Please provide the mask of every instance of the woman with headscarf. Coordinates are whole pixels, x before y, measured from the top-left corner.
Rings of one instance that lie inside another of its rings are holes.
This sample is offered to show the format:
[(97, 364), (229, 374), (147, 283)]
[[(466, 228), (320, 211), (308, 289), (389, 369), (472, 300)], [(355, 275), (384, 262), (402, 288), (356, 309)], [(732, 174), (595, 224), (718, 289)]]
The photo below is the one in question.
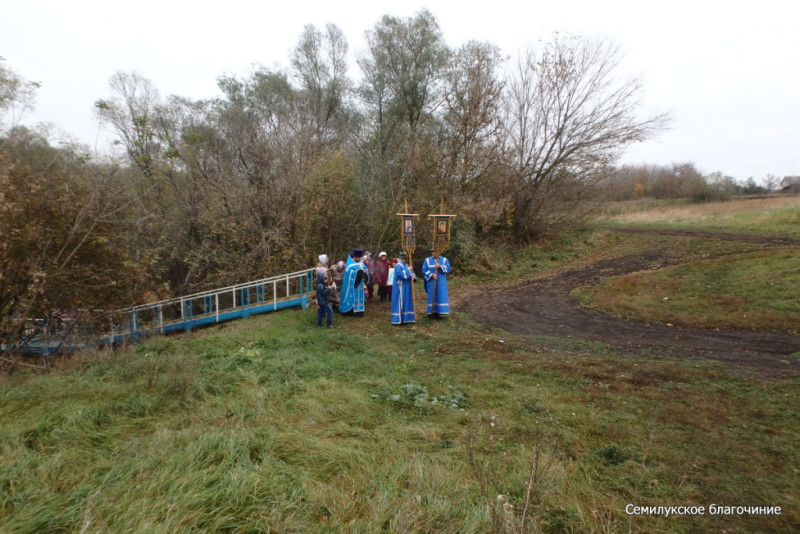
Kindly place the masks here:
[(375, 272), (378, 285), (378, 295), (382, 303), (384, 301), (390, 296), (389, 291), (387, 286), (391, 287), (388, 283), (389, 269), (393, 267), (392, 263), (387, 259), (387, 252), (381, 251), (374, 267)]
[(316, 267), (316, 272), (317, 278), (320, 274), (327, 275), (329, 269), (328, 264), (328, 257), (325, 253), (318, 256), (318, 263)]

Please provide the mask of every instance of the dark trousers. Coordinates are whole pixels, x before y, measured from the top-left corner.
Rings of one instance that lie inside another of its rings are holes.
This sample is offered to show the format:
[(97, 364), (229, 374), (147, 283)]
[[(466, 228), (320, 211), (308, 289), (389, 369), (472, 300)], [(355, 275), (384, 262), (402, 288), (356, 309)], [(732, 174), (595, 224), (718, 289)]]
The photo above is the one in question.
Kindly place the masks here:
[(391, 295), (390, 286), (380, 285), (379, 284), (378, 291), (378, 297), (379, 295), (381, 301), (385, 301), (388, 297), (390, 299)]
[(318, 308), (317, 326), (322, 326), (323, 317), (327, 316), (327, 321), (326, 323), (329, 327), (332, 323), (332, 316), (333, 312), (332, 308), (330, 304), (325, 304), (323, 305), (319, 305)]

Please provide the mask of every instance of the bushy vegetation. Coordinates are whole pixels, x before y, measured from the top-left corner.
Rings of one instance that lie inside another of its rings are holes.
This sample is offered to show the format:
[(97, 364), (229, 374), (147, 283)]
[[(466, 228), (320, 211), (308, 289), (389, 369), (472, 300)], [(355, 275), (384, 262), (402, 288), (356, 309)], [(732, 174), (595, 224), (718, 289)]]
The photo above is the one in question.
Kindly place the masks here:
[(505, 61), (494, 44), (470, 41), (457, 49), (448, 45), (435, 17), (424, 9), (409, 19), (386, 15), (366, 32), (367, 49), (357, 52), (358, 76), (348, 73), (349, 45), (338, 26), (306, 27), (291, 52), (286, 67), (258, 67), (246, 77), (220, 76), (221, 98), (194, 101), (177, 95), (161, 96), (154, 82), (135, 72), (112, 75), (109, 96), (96, 100), (96, 116), (114, 132), (125, 157), (115, 160), (75, 144), (54, 147), (46, 134), (18, 126), (19, 114), (32, 105), (36, 87), (0, 64), (0, 262), (0, 337), (6, 343), (23, 341), (32, 331), (29, 323), (106, 327), (96, 315), (122, 305), (155, 300), (309, 267), (321, 252), (338, 261), (353, 247), (392, 250), (398, 247), (399, 229), (395, 215), (406, 203), (419, 214), (419, 249), (428, 247), (429, 221), (424, 215), (437, 212), (444, 198), (447, 212), (456, 213), (449, 256), (468, 270), (485, 268), (493, 254), (574, 231), (590, 217), (603, 191), (617, 198), (686, 196), (703, 201), (734, 193), (728, 177), (701, 177), (689, 164), (669, 169), (614, 170), (615, 158), (626, 145), (655, 136), (668, 119), (660, 114), (643, 118), (636, 105), (643, 89), (637, 80), (616, 77), (620, 55), (613, 43), (588, 37), (560, 36), (522, 52), (514, 61)]
[(97, 167), (83, 165), (68, 151), (54, 149), (33, 132), (17, 128), (12, 139), (0, 140), (0, 339), (4, 344), (10, 341), (24, 342), (30, 333), (30, 319), (37, 318), (46, 332), (57, 322), (69, 330), (86, 321), (93, 311), (130, 303), (142, 287), (151, 287), (145, 278), (148, 259), (156, 254), (146, 247), (136, 249), (131, 239), (137, 234), (129, 226), (129, 199), (119, 175)]
[[(455, 49), (447, 44), (435, 17), (424, 9), (411, 18), (384, 16), (366, 32), (366, 49), (357, 53), (358, 78), (348, 73), (349, 46), (340, 28), (306, 26), (283, 68), (256, 67), (247, 77), (220, 76), (221, 98), (194, 101), (177, 95), (161, 97), (154, 82), (135, 72), (118, 72), (110, 78), (110, 96), (96, 100), (96, 116), (114, 132), (126, 158), (116, 162), (90, 158), (81, 146), (52, 147), (48, 139), (18, 126), (15, 113), (2, 130), (2, 173), (18, 183), (27, 172), (40, 189), (11, 193), (4, 201), (20, 216), (7, 219), (2, 238), (15, 255), (5, 255), (12, 271), (54, 279), (52, 269), (91, 270), (78, 284), (84, 287), (107, 287), (100, 273), (116, 269), (130, 297), (174, 295), (308, 267), (320, 252), (339, 260), (353, 248), (396, 249), (399, 231), (395, 215), (406, 203), (421, 216), (419, 246), (426, 248), (429, 220), (423, 215), (437, 212), (444, 197), (448, 212), (458, 213), (451, 256), (464, 263), (485, 242), (522, 244), (578, 226), (585, 220), (598, 178), (624, 145), (651, 137), (666, 120), (660, 114), (643, 119), (635, 106), (642, 88), (637, 81), (614, 76), (621, 55), (612, 42), (562, 35), (522, 53), (515, 64), (506, 64), (493, 43), (469, 42)], [(0, 113), (31, 106), (35, 87), (2, 66)], [(59, 291), (70, 299), (68, 309), (94, 309), (93, 300), (116, 301), (99, 290), (90, 300), (59, 283)], [(58, 210), (64, 237), (51, 236), (49, 226), (36, 224)], [(2, 309), (2, 315), (28, 319), (30, 311), (20, 306), (21, 296)], [(25, 242), (25, 217), (30, 217), (30, 231), (41, 227), (42, 243)], [(26, 295), (37, 292), (33, 281), (19, 280), (12, 291)], [(36, 270), (16, 256), (22, 251), (35, 258)], [(58, 208), (67, 199), (72, 207)]]

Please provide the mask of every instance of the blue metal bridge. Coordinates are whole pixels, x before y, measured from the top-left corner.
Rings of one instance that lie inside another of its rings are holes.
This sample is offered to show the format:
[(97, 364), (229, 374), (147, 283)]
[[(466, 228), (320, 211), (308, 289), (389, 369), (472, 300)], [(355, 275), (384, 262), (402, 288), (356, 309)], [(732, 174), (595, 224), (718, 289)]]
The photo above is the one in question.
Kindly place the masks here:
[(3, 351), (8, 348), (27, 353), (49, 354), (59, 351), (73, 351), (104, 344), (113, 344), (129, 340), (136, 342), (142, 337), (178, 331), (190, 331), (195, 328), (295, 306), (305, 309), (310, 299), (315, 295), (314, 270), (310, 269), (202, 292), (166, 300), (148, 303), (114, 311), (108, 314), (108, 329), (99, 335), (60, 334), (58, 330), (46, 334), (37, 332), (24, 346), (0, 347)]

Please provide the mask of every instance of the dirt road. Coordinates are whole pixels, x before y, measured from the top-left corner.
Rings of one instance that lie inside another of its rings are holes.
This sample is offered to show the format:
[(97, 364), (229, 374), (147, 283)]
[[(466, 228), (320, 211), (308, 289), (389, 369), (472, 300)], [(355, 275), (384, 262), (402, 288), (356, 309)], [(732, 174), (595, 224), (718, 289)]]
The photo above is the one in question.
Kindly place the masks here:
[[(570, 294), (576, 288), (593, 285), (606, 278), (680, 263), (679, 259), (672, 256), (657, 243), (654, 248), (646, 253), (603, 261), (561, 272), (548, 278), (531, 280), (511, 288), (493, 290), (455, 304), (455, 309), (469, 313), (477, 320), (515, 334), (542, 335), (604, 343), (620, 354), (659, 356), (679, 358), (706, 358), (728, 363), (737, 371), (768, 377), (787, 377), (800, 372), (800, 358), (790, 355), (800, 352), (800, 336), (763, 332), (690, 329), (625, 319), (582, 307)], [(763, 237), (709, 234), (694, 231), (618, 229), (630, 233), (655, 233), (754, 242), (768, 246), (800, 246), (800, 241), (787, 238), (768, 239)]]

